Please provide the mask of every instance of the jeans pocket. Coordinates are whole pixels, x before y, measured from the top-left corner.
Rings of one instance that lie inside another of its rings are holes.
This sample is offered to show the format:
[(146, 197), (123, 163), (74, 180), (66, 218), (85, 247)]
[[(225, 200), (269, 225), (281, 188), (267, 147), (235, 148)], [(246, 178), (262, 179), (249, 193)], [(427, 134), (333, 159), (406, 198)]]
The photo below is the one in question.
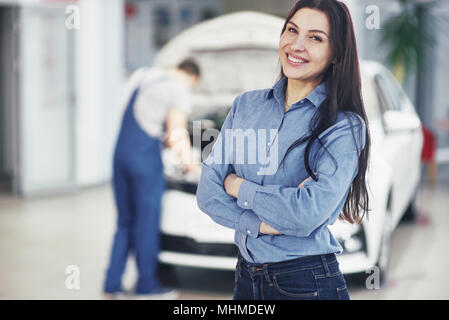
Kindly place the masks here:
[(350, 300), (349, 294), (347, 289), (346, 285), (342, 287), (339, 287), (336, 289), (337, 293), (338, 300)]
[(318, 298), (318, 293), (314, 279), (312, 274), (309, 276), (303, 272), (296, 272), (291, 274), (285, 275), (273, 275), (272, 279), (274, 287), (278, 293), (282, 296), (292, 298), (305, 299), (310, 298), (314, 299)]
[(346, 282), (343, 275), (339, 269), (337, 264), (333, 265), (334, 266), (329, 265), (329, 269), (327, 273), (325, 271), (323, 267), (318, 269), (314, 270), (314, 275), (316, 282), (319, 294), (320, 300), (348, 300), (349, 298), (347, 289)]

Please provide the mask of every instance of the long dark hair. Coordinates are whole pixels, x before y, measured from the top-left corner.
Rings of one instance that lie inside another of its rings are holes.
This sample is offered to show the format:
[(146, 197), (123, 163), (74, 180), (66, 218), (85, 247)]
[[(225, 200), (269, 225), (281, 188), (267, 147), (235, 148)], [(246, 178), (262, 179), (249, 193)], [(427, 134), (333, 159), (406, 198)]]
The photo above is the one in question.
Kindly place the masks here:
[[(327, 15), (330, 25), (330, 43), (333, 55), (332, 62), (325, 71), (324, 69), (321, 80), (326, 83), (327, 96), (313, 117), (310, 124), (310, 134), (295, 141), (288, 149), (284, 157), (293, 149), (300, 144), (307, 142), (304, 159), (305, 167), (309, 175), (317, 182), (318, 178), (310, 168), (309, 157), (312, 144), (317, 140), (322, 147), (326, 149), (319, 137), (322, 132), (336, 123), (338, 112), (343, 111), (350, 111), (356, 113), (364, 120), (366, 125), (365, 139), (365, 145), (359, 156), (358, 167), (358, 172), (352, 183), (341, 214), (340, 219), (353, 223), (361, 223), (364, 216), (369, 211), (369, 199), (366, 181), (366, 174), (370, 149), (370, 137), (368, 127), (368, 122), (361, 93), (361, 81), (356, 42), (352, 20), (348, 8), (344, 3), (334, 0), (298, 0), (290, 11), (285, 21), (281, 34), (285, 31), (287, 24), (296, 12), (302, 8), (308, 8), (320, 10)], [(280, 78), (284, 77), (282, 67)]]

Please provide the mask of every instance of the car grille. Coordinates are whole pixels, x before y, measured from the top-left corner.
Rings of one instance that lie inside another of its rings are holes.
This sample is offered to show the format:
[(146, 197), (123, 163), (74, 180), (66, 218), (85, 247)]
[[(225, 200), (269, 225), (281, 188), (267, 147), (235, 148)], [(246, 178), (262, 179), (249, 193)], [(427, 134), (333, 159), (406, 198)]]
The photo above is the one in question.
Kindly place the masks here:
[(167, 177), (166, 178), (166, 189), (171, 190), (176, 190), (191, 194), (196, 194), (197, 189), (197, 185), (196, 183), (192, 183), (180, 181), (176, 181)]
[(193, 254), (214, 256), (229, 257), (237, 257), (238, 252), (238, 248), (234, 244), (220, 243), (200, 243), (191, 238), (168, 235), (163, 234), (161, 237), (161, 247), (162, 251), (169, 251), (176, 252)]

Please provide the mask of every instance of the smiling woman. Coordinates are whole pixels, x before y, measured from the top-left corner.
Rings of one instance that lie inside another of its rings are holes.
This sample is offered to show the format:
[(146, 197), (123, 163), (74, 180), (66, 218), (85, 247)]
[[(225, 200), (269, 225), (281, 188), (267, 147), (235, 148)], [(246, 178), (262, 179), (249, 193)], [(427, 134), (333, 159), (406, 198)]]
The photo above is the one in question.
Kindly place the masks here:
[[(280, 78), (286, 77), (289, 79), (286, 91), (286, 111), (290, 106), (289, 101), (296, 101), (307, 93), (306, 86), (315, 83), (325, 83), (327, 90), (327, 99), (323, 102), (324, 106), (318, 109), (310, 124), (310, 135), (296, 140), (290, 147), (285, 156), (298, 145), (307, 142), (304, 159), (305, 169), (314, 180), (318, 180), (310, 168), (309, 157), (312, 144), (317, 140), (323, 148), (327, 151), (319, 137), (322, 133), (335, 123), (335, 120), (342, 111), (348, 111), (358, 115), (362, 119), (366, 127), (363, 133), (365, 141), (364, 147), (360, 149), (358, 164), (358, 172), (351, 185), (343, 210), (341, 218), (351, 223), (360, 223), (369, 207), (369, 200), (365, 179), (370, 149), (370, 137), (367, 122), (367, 117), (361, 94), (361, 79), (355, 35), (351, 17), (348, 9), (343, 2), (332, 0), (303, 0), (296, 3), (289, 13), (282, 29), (279, 47), (279, 56), (282, 67)], [(310, 65), (306, 65), (310, 71), (291, 68), (285, 62), (289, 52), (302, 54), (311, 59)], [(284, 44), (283, 37), (287, 38), (292, 25), (296, 25), (297, 36)], [(319, 31), (322, 37), (316, 44), (313, 34)], [(301, 35), (301, 29), (306, 30)]]
[[(240, 251), (235, 276), (235, 299), (348, 299), (349, 295), (335, 255), (342, 252), (342, 248), (328, 227), (340, 218), (352, 223), (360, 223), (369, 206), (365, 179), (370, 143), (367, 120), (361, 96), (360, 73), (353, 27), (348, 9), (342, 2), (334, 0), (300, 0), (294, 6), (284, 22), (278, 47), (279, 58), (282, 68), (280, 80), (271, 88), (246, 92), (236, 98), (209, 157), (203, 164), (197, 195), (198, 206), (216, 222), (235, 231), (235, 241)], [(234, 155), (238, 153), (256, 152), (268, 146), (267, 157), (281, 160), (273, 172), (260, 174), (260, 167), (254, 164), (237, 162)], [(266, 140), (235, 145), (234, 138), (238, 133), (249, 130), (268, 132), (277, 131)]]

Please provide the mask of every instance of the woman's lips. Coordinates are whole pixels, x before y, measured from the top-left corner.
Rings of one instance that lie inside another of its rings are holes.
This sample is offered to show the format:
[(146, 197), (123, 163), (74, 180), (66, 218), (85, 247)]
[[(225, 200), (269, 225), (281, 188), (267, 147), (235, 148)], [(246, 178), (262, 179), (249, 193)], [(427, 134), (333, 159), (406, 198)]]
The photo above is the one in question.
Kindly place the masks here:
[(302, 58), (292, 56), (288, 54), (286, 54), (287, 62), (292, 65), (297, 66), (303, 66), (309, 62), (309, 61), (306, 60)]

